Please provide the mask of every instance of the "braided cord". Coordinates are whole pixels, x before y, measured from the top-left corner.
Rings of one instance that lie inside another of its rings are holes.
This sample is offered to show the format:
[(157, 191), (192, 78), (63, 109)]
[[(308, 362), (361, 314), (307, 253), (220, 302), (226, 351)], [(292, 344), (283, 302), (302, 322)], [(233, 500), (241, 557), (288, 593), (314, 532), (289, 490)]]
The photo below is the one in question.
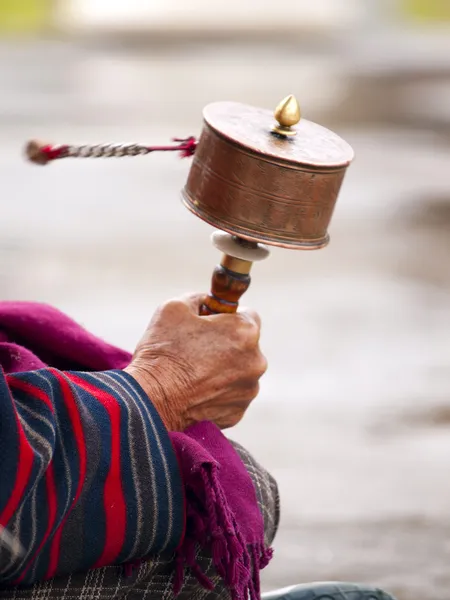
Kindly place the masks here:
[(182, 157), (189, 157), (194, 155), (197, 146), (197, 142), (194, 136), (184, 139), (174, 138), (173, 140), (177, 144), (166, 146), (146, 146), (138, 144), (113, 144), (81, 145), (61, 145), (57, 146), (46, 144), (42, 144), (33, 140), (28, 143), (26, 149), (26, 154), (29, 160), (38, 164), (44, 165), (51, 161), (64, 158), (116, 158), (142, 156), (154, 152), (171, 152), (175, 151), (180, 152)]
[(152, 148), (136, 144), (101, 144), (97, 145), (83, 145), (77, 146), (71, 145), (64, 147), (63, 153), (65, 157), (84, 158), (107, 158), (114, 157), (118, 158), (132, 156), (146, 155), (156, 150)]

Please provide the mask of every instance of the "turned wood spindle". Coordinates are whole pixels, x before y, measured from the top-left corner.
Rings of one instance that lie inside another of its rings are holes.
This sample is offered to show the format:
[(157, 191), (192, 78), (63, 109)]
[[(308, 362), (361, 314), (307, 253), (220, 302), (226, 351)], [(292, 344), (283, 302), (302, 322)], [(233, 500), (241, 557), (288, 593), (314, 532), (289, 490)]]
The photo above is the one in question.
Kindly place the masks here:
[(206, 315), (225, 313), (235, 313), (238, 308), (240, 298), (247, 290), (251, 282), (250, 273), (253, 262), (262, 261), (270, 255), (267, 247), (261, 244), (243, 239), (217, 230), (212, 235), (212, 244), (223, 253), (221, 262), (214, 270), (211, 283), (211, 289), (199, 314)]

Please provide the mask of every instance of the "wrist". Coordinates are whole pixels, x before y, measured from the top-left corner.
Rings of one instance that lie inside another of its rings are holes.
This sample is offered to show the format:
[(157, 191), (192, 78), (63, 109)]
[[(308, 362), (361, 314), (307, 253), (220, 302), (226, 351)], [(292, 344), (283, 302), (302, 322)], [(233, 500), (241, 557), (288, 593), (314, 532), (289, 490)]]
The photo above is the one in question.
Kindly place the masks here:
[(150, 401), (158, 412), (163, 423), (168, 431), (183, 431), (182, 419), (177, 411), (169, 400), (164, 387), (152, 374), (138, 365), (132, 363), (124, 369), (140, 386)]

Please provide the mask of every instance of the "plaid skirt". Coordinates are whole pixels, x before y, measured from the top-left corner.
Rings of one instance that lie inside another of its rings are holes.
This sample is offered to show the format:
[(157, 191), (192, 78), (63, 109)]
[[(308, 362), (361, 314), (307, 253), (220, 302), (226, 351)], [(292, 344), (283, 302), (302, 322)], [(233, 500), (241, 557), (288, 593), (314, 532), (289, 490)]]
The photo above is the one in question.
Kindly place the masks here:
[[(82, 573), (51, 579), (26, 588), (21, 587), (0, 589), (0, 599), (17, 600), (160, 600), (174, 600), (173, 587), (173, 578), (174, 566), (173, 555), (160, 555), (141, 563), (132, 576), (126, 577), (122, 566), (109, 566)], [(319, 583), (295, 586), (263, 595), (263, 600), (396, 600), (391, 596), (379, 589), (352, 584), (335, 583)], [(266, 546), (272, 545), (279, 524), (280, 508), (277, 484), (270, 474), (239, 444), (232, 442), (240, 456), (255, 486), (259, 506), (264, 519)], [(200, 586), (195, 578), (186, 573), (185, 584), (176, 600), (229, 600), (229, 594), (216, 574), (210, 557), (198, 548), (197, 559), (204, 572), (217, 585), (213, 591), (206, 590)]]

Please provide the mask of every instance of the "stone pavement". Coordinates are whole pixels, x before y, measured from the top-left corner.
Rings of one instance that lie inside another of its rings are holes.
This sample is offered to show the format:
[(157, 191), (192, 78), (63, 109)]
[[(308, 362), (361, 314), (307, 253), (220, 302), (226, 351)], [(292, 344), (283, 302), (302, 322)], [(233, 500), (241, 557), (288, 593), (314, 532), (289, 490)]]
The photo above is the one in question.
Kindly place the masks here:
[[(275, 250), (270, 260), (254, 268), (253, 284), (244, 301), (258, 309), (263, 318), (263, 347), (270, 364), (258, 401), (233, 435), (248, 446), (278, 477), (282, 494), (282, 519), (274, 562), (265, 575), (265, 587), (319, 579), (353, 579), (386, 586), (402, 600), (447, 600), (449, 592), (450, 526), (450, 307), (450, 176), (446, 143), (431, 132), (349, 127), (338, 131), (355, 147), (356, 159), (349, 171), (333, 221), (330, 248), (312, 254)], [(101, 336), (132, 349), (156, 305), (171, 295), (207, 288), (217, 255), (209, 243), (210, 228), (190, 215), (178, 200), (190, 163), (166, 154), (120, 161), (66, 161), (41, 168), (24, 163), (20, 153), (24, 140), (36, 136), (57, 142), (138, 141), (163, 144), (169, 137), (199, 133), (202, 107), (206, 102), (228, 98), (272, 107), (285, 92), (294, 68), (298, 74), (297, 93), (304, 91), (307, 116), (314, 119), (326, 102), (326, 77), (333, 75), (333, 58), (301, 58), (292, 48), (261, 52), (257, 61), (250, 47), (139, 50), (84, 48), (58, 42), (53, 44), (0, 45), (2, 92), (0, 96), (0, 177), (3, 198), (0, 225), (0, 284), (2, 297), (52, 302)]]

